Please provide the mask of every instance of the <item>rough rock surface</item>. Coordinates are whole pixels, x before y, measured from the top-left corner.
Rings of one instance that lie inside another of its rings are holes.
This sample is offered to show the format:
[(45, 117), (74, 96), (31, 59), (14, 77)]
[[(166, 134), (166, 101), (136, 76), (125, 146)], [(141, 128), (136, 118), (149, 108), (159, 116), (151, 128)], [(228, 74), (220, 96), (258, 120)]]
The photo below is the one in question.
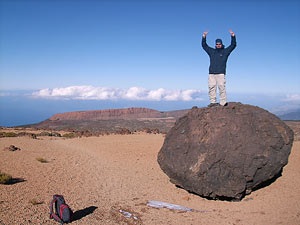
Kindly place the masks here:
[(220, 106), (209, 108), (198, 108), (194, 107), (188, 114), (180, 118), (172, 129), (168, 132), (163, 145), (158, 155), (158, 162), (161, 168), (170, 178), (171, 182), (187, 190), (202, 196), (215, 199), (240, 199), (246, 194), (259, 187), (280, 175), (283, 167), (288, 163), (288, 159), (293, 142), (293, 132), (287, 125), (274, 115), (261, 108), (249, 105), (245, 105), (240, 103), (230, 103), (225, 107)]

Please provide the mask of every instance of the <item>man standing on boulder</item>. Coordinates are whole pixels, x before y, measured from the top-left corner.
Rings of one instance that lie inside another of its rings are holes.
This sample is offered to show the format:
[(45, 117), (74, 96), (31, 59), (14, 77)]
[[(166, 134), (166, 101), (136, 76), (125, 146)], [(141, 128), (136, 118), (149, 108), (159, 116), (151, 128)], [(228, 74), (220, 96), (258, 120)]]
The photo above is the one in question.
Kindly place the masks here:
[(216, 44), (215, 48), (209, 47), (206, 42), (206, 36), (209, 31), (204, 31), (202, 38), (202, 48), (206, 51), (210, 58), (209, 75), (208, 81), (209, 93), (210, 102), (209, 107), (220, 105), (216, 101), (217, 89), (217, 85), (219, 89), (220, 100), (220, 104), (225, 107), (227, 104), (226, 91), (225, 87), (226, 81), (225, 82), (226, 67), (227, 59), (231, 52), (235, 49), (236, 45), (236, 38), (234, 33), (230, 29), (231, 39), (231, 45), (226, 48), (223, 44), (221, 39), (216, 39)]

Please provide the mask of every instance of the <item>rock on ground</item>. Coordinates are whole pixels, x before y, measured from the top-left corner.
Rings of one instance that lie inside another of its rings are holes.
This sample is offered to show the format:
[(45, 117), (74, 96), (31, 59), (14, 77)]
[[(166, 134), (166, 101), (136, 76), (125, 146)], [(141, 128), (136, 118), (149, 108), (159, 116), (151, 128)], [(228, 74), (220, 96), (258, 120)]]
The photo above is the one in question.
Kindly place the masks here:
[(20, 148), (13, 145), (8, 146), (10, 147), (5, 147), (4, 150), (13, 151), (17, 151), (22, 150)]
[(161, 168), (169, 177), (171, 182), (189, 191), (208, 198), (217, 199), (240, 199), (246, 194), (274, 179), (280, 175), (283, 167), (288, 163), (288, 159), (293, 142), (293, 131), (283, 122), (279, 118), (265, 110), (258, 107), (236, 103), (230, 103), (225, 107), (220, 106), (209, 108), (199, 108), (195, 107), (186, 115), (180, 118), (172, 129), (168, 132), (163, 145), (158, 155), (158, 162)]

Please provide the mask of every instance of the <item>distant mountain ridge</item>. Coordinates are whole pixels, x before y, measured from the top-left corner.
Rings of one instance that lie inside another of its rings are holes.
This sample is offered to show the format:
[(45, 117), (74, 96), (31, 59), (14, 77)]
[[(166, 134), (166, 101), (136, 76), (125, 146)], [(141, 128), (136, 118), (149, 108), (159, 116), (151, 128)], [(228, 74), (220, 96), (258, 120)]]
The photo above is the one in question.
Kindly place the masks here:
[(177, 119), (188, 113), (189, 109), (163, 112), (147, 108), (126, 108), (122, 109), (108, 109), (104, 110), (82, 111), (59, 113), (55, 114), (48, 119), (37, 124), (33, 124), (27, 126), (39, 129), (64, 130), (85, 131), (87, 130), (93, 132), (103, 131), (108, 132), (115, 132), (123, 128), (133, 131), (141, 131), (145, 129), (157, 129), (161, 132), (166, 133), (173, 126)]
[(181, 110), (165, 112), (159, 112), (159, 111), (147, 108), (135, 108), (131, 107), (133, 108), (115, 109), (98, 110), (88, 111), (81, 111), (61, 113), (55, 114), (51, 117), (49, 119), (50, 121), (65, 120), (102, 120), (119, 119), (132, 120), (130, 119), (153, 118), (157, 118), (176, 117), (181, 116), (187, 112), (187, 110)]
[(298, 111), (291, 112), (277, 116), (281, 119), (284, 120), (300, 120), (300, 109), (296, 110)]

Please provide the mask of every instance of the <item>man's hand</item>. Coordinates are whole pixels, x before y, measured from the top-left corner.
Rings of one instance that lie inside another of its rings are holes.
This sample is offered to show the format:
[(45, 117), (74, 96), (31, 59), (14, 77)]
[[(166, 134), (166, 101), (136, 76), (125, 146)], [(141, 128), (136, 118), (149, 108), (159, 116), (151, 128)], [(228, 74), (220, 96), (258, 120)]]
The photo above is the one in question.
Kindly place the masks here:
[(234, 32), (230, 29), (229, 31), (231, 35), (231, 36), (235, 36)]
[(205, 31), (203, 34), (204, 39), (209, 31)]

